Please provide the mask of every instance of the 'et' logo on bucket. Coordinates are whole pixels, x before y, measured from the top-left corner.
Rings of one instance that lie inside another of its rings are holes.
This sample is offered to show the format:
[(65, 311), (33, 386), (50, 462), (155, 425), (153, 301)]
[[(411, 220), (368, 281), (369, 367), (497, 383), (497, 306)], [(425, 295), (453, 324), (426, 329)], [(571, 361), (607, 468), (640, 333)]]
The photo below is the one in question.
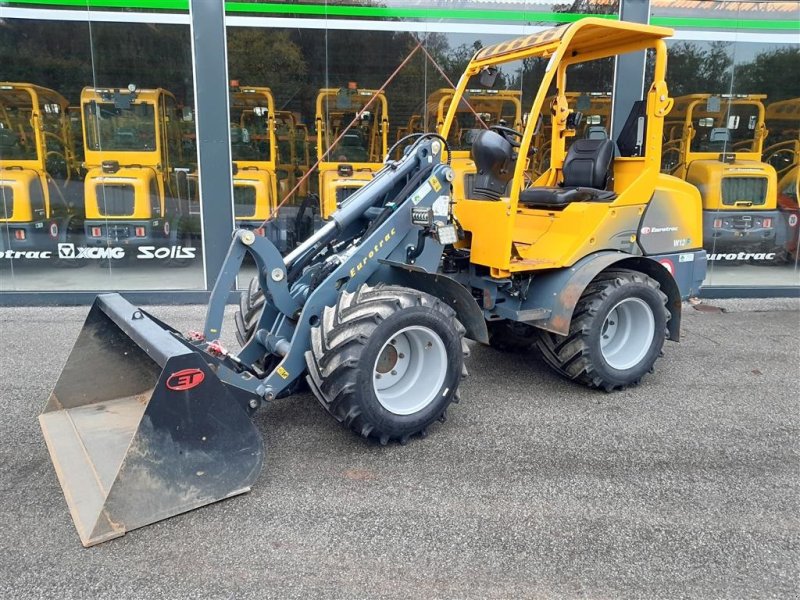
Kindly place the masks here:
[(185, 369), (174, 373), (166, 380), (166, 387), (171, 390), (176, 391), (183, 391), (191, 389), (199, 385), (203, 381), (205, 376), (202, 370), (195, 368), (190, 369)]

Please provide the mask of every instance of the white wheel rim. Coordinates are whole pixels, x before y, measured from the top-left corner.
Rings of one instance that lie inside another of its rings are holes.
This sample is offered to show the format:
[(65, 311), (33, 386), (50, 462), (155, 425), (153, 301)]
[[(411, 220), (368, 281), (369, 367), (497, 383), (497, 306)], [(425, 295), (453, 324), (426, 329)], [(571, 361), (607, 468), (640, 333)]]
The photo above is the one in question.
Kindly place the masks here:
[(438, 395), (446, 377), (448, 362), (444, 343), (440, 336), (427, 327), (413, 326), (398, 331), (383, 345), (373, 366), (373, 389), (380, 404), (389, 412), (399, 415), (409, 415), (419, 412), (432, 403)]
[(651, 308), (643, 299), (632, 297), (623, 300), (616, 304), (608, 314), (601, 329), (600, 347), (603, 358), (610, 367), (619, 370), (627, 370), (636, 366), (644, 359), (648, 352), (655, 336), (655, 319)]

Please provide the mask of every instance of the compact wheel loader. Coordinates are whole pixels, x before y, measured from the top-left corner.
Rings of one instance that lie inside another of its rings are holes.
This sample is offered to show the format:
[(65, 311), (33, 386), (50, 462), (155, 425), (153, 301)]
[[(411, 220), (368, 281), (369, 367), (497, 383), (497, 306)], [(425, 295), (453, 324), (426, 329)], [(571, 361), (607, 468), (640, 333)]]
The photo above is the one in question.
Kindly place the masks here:
[[(388, 147), (389, 108), (386, 96), (382, 91), (358, 88), (355, 82), (350, 82), (347, 88), (324, 88), (319, 90), (316, 102), (315, 124), (317, 140), (318, 186), (321, 219), (327, 220), (346, 198), (370, 180), (380, 168)], [(355, 119), (356, 124), (347, 129)]]
[(662, 153), (662, 170), (689, 182), (701, 190), (703, 205), (705, 246), (717, 260), (727, 252), (747, 251), (773, 255), (785, 245), (784, 230), (779, 227), (780, 215), (777, 208), (777, 175), (774, 167), (762, 161), (763, 144), (767, 134), (763, 94), (747, 94), (714, 96), (710, 94), (692, 94), (677, 98), (668, 118), (668, 135)]
[[(74, 208), (82, 194), (81, 184), (82, 168), (76, 155), (68, 101), (56, 91), (27, 83), (11, 82), (0, 82), (0, 260), (30, 256), (44, 258), (58, 258), (58, 243), (75, 243), (81, 238), (82, 215)], [(53, 263), (64, 267), (81, 266), (81, 261), (59, 259)]]
[(81, 93), (81, 103), (85, 165), (88, 170), (84, 181), (85, 243), (94, 248), (117, 246), (133, 248), (162, 243), (180, 244), (179, 254), (168, 262), (173, 266), (184, 266), (190, 261), (199, 226), (199, 208), (193, 199), (186, 176), (190, 166), (183, 160), (181, 124), (177, 102), (173, 94), (164, 89), (139, 89), (131, 83), (127, 89), (109, 88), (84, 88)]
[[(696, 292), (705, 274), (700, 196), (690, 184), (659, 172), (663, 119), (672, 104), (664, 82), (668, 29), (591, 18), (480, 50), (459, 82), (441, 132), (411, 136), (400, 160), (387, 159), (374, 178), (343, 201), (323, 227), (284, 257), (269, 240), (244, 229), (236, 231), (210, 300), (204, 331), (184, 335), (115, 294), (99, 295), (39, 421), (82, 543), (90, 545), (121, 535), (126, 531), (249, 490), (259, 474), (264, 454), (262, 439), (250, 418), (260, 406), (307, 384), (328, 413), (355, 433), (385, 443), (404, 442), (444, 418), (464, 376), (465, 338), (488, 344), (490, 328), (506, 326), (538, 344), (548, 362), (565, 377), (606, 391), (637, 384), (652, 368), (666, 338), (678, 340), (682, 299)], [(471, 195), (454, 202), (451, 190), (458, 173), (450, 164), (446, 137), (469, 79), (479, 75), (489, 86), (498, 69), (514, 60), (545, 58), (549, 65), (537, 87), (523, 132), (497, 126), (477, 134), (471, 150), (477, 171)], [(545, 107), (551, 85), (566, 90), (567, 67), (584, 61), (648, 49), (654, 54), (654, 79), (643, 100), (635, 103), (618, 139), (575, 139), (565, 153), (565, 138), (574, 134), (581, 120), (561, 93)], [(237, 320), (243, 348), (232, 354), (218, 343), (226, 301), (246, 253), (255, 261), (259, 277), (244, 298)], [(544, 111), (551, 112), (551, 167), (534, 181), (528, 175), (532, 139)]]

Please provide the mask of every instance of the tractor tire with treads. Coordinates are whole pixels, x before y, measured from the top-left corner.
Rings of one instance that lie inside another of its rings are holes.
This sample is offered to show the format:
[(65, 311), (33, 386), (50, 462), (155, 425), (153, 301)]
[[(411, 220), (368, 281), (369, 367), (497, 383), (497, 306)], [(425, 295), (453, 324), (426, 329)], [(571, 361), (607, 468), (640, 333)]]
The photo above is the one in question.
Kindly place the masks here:
[(364, 437), (372, 437), (385, 444), (392, 439), (404, 443), (414, 434), (423, 433), (436, 420), (444, 421), (449, 404), (458, 400), (457, 389), (466, 372), (463, 359), (469, 352), (463, 338), (465, 330), (450, 307), (431, 295), (401, 286), (379, 284), (374, 287), (363, 285), (354, 292), (342, 292), (335, 307), (325, 307), (320, 325), (311, 329), (311, 348), (306, 354), (309, 385), (326, 410), (337, 420)]
[(249, 285), (246, 289), (241, 291), (240, 300), (240, 305), (234, 316), (236, 331), (236, 336), (240, 345), (243, 346), (250, 340), (255, 333), (259, 319), (265, 304), (265, 297), (259, 282), (258, 277), (253, 277)]
[(611, 391), (638, 384), (644, 375), (653, 371), (653, 365), (661, 353), (667, 334), (667, 323), (671, 315), (666, 307), (667, 298), (656, 281), (643, 273), (622, 269), (603, 271), (587, 286), (575, 308), (568, 335), (563, 336), (543, 331), (539, 337), (537, 344), (546, 363), (565, 377), (591, 387)]

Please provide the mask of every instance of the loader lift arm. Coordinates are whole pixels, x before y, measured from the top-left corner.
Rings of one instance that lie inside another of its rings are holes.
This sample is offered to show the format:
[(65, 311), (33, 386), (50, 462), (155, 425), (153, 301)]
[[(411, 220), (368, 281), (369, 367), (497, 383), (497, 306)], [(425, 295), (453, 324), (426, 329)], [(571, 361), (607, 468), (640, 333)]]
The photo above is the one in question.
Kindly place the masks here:
[[(284, 258), (270, 241), (247, 230), (236, 231), (220, 276), (213, 289), (203, 334), (185, 336), (115, 294), (98, 296), (40, 421), (58, 475), (82, 542), (88, 546), (122, 535), (127, 531), (248, 490), (263, 462), (263, 444), (250, 416), (260, 405), (286, 391), (307, 372), (306, 363), (313, 339), (312, 331), (339, 300), (370, 289), (364, 282), (387, 263), (405, 264), (410, 247), (426, 239), (414, 268), (435, 274), (444, 246), (436, 236), (449, 222), (449, 212), (433, 216), (433, 203), (449, 192), (452, 170), (440, 160), (446, 145), (434, 134), (417, 140), (399, 161), (389, 161), (370, 184), (352, 195), (324, 228)], [(266, 300), (256, 332), (237, 356), (225, 352), (218, 343), (226, 301), (244, 257), (249, 253), (255, 261)], [(86, 369), (96, 370), (98, 364), (106, 365), (99, 380), (86, 377)], [(412, 209), (430, 221), (412, 223)]]
[[(209, 343), (219, 338), (228, 293), (233, 287), (245, 255), (250, 254), (256, 263), (260, 285), (269, 299), (255, 333), (240, 351), (231, 367), (261, 363), (268, 354), (279, 362), (257, 382), (238, 374), (227, 382), (256, 392), (263, 400), (270, 400), (283, 392), (305, 373), (305, 353), (309, 350), (310, 328), (319, 324), (324, 307), (335, 305), (338, 295), (344, 291), (353, 292), (385, 263), (406, 264), (408, 247), (418, 247), (420, 232), (427, 236), (426, 229), (412, 223), (412, 209), (423, 210), (430, 207), (440, 196), (431, 182), (435, 180), (442, 193), (449, 188), (452, 170), (440, 162), (444, 146), (434, 134), (418, 140), (401, 160), (388, 162), (371, 183), (353, 194), (333, 216), (331, 221), (286, 257), (282, 257), (272, 243), (245, 230), (236, 231), (209, 303), (203, 339), (194, 342), (199, 349), (207, 352)], [(414, 260), (414, 267), (429, 273), (436, 273), (443, 247), (436, 239), (426, 237), (420, 256)], [(329, 266), (325, 280), (314, 288), (311, 279), (326, 260)], [(299, 265), (305, 265), (305, 270), (292, 282), (292, 271)], [(407, 188), (419, 180), (418, 174), (431, 174), (406, 194)], [(442, 227), (447, 221), (447, 215), (441, 215), (438, 222)], [(378, 225), (366, 227), (365, 217)], [(341, 245), (345, 247), (342, 251), (331, 250)], [(392, 200), (386, 207), (381, 204), (388, 199)]]

